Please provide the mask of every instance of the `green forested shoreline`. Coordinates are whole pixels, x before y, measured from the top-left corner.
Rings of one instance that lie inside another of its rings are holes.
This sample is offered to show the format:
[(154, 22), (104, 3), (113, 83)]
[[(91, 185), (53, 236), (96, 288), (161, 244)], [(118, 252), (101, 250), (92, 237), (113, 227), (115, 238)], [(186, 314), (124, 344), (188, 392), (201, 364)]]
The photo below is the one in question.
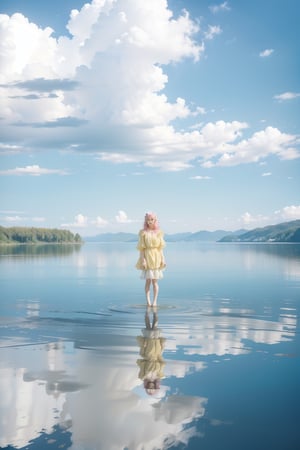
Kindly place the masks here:
[(66, 243), (79, 244), (83, 242), (82, 239), (78, 233), (74, 234), (68, 230), (52, 229), (46, 228), (24, 227), (4, 227), (0, 226), (0, 244), (24, 244), (55, 243), (62, 244)]

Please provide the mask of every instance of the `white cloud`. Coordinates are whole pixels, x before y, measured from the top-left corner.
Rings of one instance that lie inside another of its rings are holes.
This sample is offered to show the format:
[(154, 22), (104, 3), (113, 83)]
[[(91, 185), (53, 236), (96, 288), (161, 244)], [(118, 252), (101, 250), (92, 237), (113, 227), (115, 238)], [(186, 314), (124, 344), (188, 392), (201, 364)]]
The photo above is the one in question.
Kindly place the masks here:
[[(180, 96), (172, 104), (162, 92), (169, 78), (163, 71), (164, 65), (187, 58), (198, 60), (205, 48), (194, 39), (200, 27), (191, 20), (187, 11), (175, 19), (164, 0), (155, 0), (138, 5), (128, 0), (113, 2), (106, 0), (100, 2), (95, 0), (84, 5), (80, 11), (73, 10), (68, 25), (71, 37), (52, 38), (50, 29), (42, 30), (19, 13), (10, 17), (3, 14), (1, 22), (3, 32), (2, 49), (6, 57), (1, 80), (4, 99), (0, 115), (5, 118), (5, 138), (24, 143), (30, 137), (31, 146), (65, 148), (97, 152), (110, 161), (115, 157), (116, 162), (143, 160), (144, 154), (138, 155), (142, 143), (146, 153), (151, 154), (154, 142), (147, 130), (158, 128), (162, 130), (173, 120), (205, 113), (204, 109), (195, 106), (192, 110)], [(21, 41), (20, 28), (33, 44), (27, 48)], [(120, 156), (115, 154), (114, 149), (119, 149)], [(159, 139), (164, 143), (162, 134)], [(11, 145), (19, 145), (13, 141)], [(130, 154), (125, 151), (130, 148)]]
[(4, 217), (3, 221), (4, 220), (6, 222), (15, 223), (20, 222), (25, 220), (26, 219), (20, 216), (16, 215), (14, 216), (8, 216)]
[[(192, 21), (186, 11), (175, 19), (165, 0), (138, 3), (127, 0), (94, 0), (77, 10), (73, 10), (67, 25), (72, 37), (62, 36), (55, 40), (50, 28), (42, 29), (30, 22), (22, 14), (0, 15), (0, 25), (2, 35), (0, 52), (3, 56), (0, 91), (3, 97), (0, 107), (3, 140), (9, 147), (3, 151), (55, 149), (95, 153), (100, 160), (115, 163), (136, 163), (168, 171), (177, 171), (192, 167), (198, 160), (205, 168), (217, 165), (228, 166), (260, 161), (273, 154), (282, 159), (299, 158), (295, 145), (295, 136), (283, 134), (279, 129), (269, 127), (243, 140), (243, 130), (249, 126), (240, 121), (208, 123), (200, 125), (196, 117), (205, 114), (205, 109), (196, 105), (192, 106), (181, 96), (171, 102), (163, 91), (168, 82), (168, 77), (164, 71), (165, 66), (189, 57), (196, 62), (204, 53), (204, 45), (197, 42), (199, 25)], [(12, 174), (26, 174), (37, 175), (49, 173), (49, 169), (43, 169), (38, 166), (28, 166), (24, 168), (16, 168)], [(196, 125), (180, 131), (174, 126), (181, 120), (195, 118)], [(211, 8), (214, 13), (231, 9), (227, 1)], [(208, 36), (212, 37), (220, 32), (220, 27), (211, 27)], [(65, 171), (57, 171), (61, 176)]]
[(209, 25), (208, 30), (209, 31), (204, 32), (204, 36), (206, 40), (212, 40), (215, 36), (221, 34), (222, 32), (222, 28), (221, 30), (220, 26), (215, 26)]
[(54, 71), (50, 68), (55, 64), (56, 40), (51, 35), (53, 31), (50, 27), (43, 29), (32, 23), (20, 13), (16, 13), (10, 17), (4, 14), (0, 14), (1, 38), (1, 48), (5, 51), (5, 55), (1, 61), (1, 67), (0, 82), (5, 83), (13, 79), (18, 80), (36, 78), (50, 75)]
[(295, 136), (283, 133), (276, 128), (270, 126), (263, 130), (255, 133), (248, 139), (241, 140), (234, 145), (224, 142), (222, 144), (223, 153), (219, 158), (216, 151), (217, 159), (215, 163), (210, 161), (202, 165), (206, 167), (219, 166), (232, 166), (241, 164), (258, 162), (270, 155), (275, 155), (284, 160), (294, 159), (299, 158), (300, 154), (296, 148), (297, 140)]
[(69, 173), (64, 170), (58, 169), (50, 169), (42, 168), (38, 165), (29, 165), (31, 166), (22, 167), (18, 167), (14, 169), (12, 169), (4, 170), (0, 171), (0, 175), (25, 175), (36, 176), (52, 174), (61, 175), (66, 175)]
[(300, 205), (290, 205), (276, 211), (268, 216), (260, 214), (255, 215), (247, 211), (237, 220), (242, 224), (240, 225), (251, 228), (262, 227), (267, 225), (289, 221), (296, 220), (300, 219)]
[(252, 215), (251, 213), (247, 212), (245, 212), (241, 217), (239, 220), (241, 222), (243, 226), (247, 226), (251, 225), (252, 229), (254, 227), (258, 227), (262, 225), (267, 223), (269, 219), (269, 217), (258, 214), (259, 215)]
[(197, 114), (204, 115), (207, 113), (205, 108), (203, 107), (197, 106), (196, 111)]
[(9, 154), (16, 153), (21, 151), (23, 147), (20, 145), (16, 145), (12, 144), (2, 143), (0, 141), (0, 153), (3, 154)]
[(282, 210), (280, 210), (275, 212), (276, 214), (286, 220), (295, 220), (300, 219), (300, 205), (292, 205), (284, 207)]
[(15, 214), (17, 215), (11, 216), (13, 215), (6, 216), (1, 219), (2, 220), (5, 222), (12, 224), (14, 223), (25, 222), (36, 222), (41, 223), (46, 221), (45, 217), (30, 217), (22, 216)]
[(75, 216), (74, 221), (73, 223), (67, 223), (61, 224), (61, 227), (80, 228), (84, 228), (88, 226), (88, 217), (83, 215), (83, 214), (80, 213)]
[(150, 160), (145, 163), (146, 166), (154, 168), (158, 168), (163, 171), (172, 172), (176, 172), (184, 170), (189, 168), (193, 166), (192, 165), (188, 163), (181, 161), (174, 161), (159, 159), (161, 160)]
[(210, 11), (214, 14), (219, 13), (217, 12), (228, 11), (231, 9), (227, 1), (226, 1), (222, 3), (221, 4), (209, 6)]
[(95, 218), (90, 218), (82, 213), (78, 213), (75, 217), (73, 222), (69, 223), (65, 223), (61, 224), (61, 227), (78, 228), (86, 228), (90, 227), (92, 228), (96, 227), (98, 228), (102, 228), (106, 227), (109, 223), (109, 221), (105, 219), (100, 216), (98, 216), (94, 219)]
[(189, 129), (194, 130), (201, 129), (204, 125), (204, 123), (202, 122), (198, 122), (200, 123), (196, 123), (190, 126)]
[(102, 228), (103, 227), (107, 226), (109, 222), (105, 219), (100, 216), (97, 216), (95, 222), (96, 227)]
[(195, 180), (208, 180), (212, 178), (210, 176), (206, 176), (196, 175), (198, 176), (194, 176), (190, 177), (190, 179)]
[(259, 54), (259, 56), (263, 58), (268, 57), (274, 52), (274, 49), (266, 49), (262, 51)]
[(119, 210), (117, 216), (116, 214), (115, 218), (118, 223), (125, 224), (130, 223), (133, 221), (129, 219), (125, 211), (121, 210)]
[(270, 176), (273, 174), (270, 172), (265, 172), (261, 175), (264, 177)]
[(281, 101), (285, 101), (294, 99), (300, 97), (300, 93), (292, 92), (284, 92), (284, 93), (277, 95), (274, 96), (274, 99)]

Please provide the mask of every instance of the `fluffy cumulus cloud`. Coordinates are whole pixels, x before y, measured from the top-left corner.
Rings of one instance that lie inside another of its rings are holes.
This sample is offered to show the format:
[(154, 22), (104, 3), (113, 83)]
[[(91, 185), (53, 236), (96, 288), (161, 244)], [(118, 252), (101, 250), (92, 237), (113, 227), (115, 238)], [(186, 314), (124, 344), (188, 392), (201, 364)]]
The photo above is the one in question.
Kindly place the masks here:
[(74, 222), (70, 223), (65, 223), (61, 224), (61, 227), (78, 228), (86, 228), (88, 224), (88, 217), (80, 213), (76, 215), (74, 219)]
[(240, 220), (241, 224), (247, 228), (252, 228), (262, 226), (268, 222), (269, 218), (260, 214), (256, 215), (254, 215), (248, 212), (246, 212), (241, 216)]
[(109, 222), (105, 219), (100, 216), (97, 216), (95, 221), (95, 225), (100, 228), (106, 227), (107, 226)]
[(299, 157), (299, 152), (296, 147), (297, 143), (297, 137), (281, 132), (276, 128), (270, 126), (265, 129), (254, 133), (249, 139), (241, 139), (237, 142), (231, 143), (225, 140), (221, 143), (223, 152), (220, 151), (215, 162), (211, 161), (204, 162), (206, 167), (210, 167), (214, 165), (221, 166), (232, 166), (244, 163), (258, 162), (270, 155), (275, 155), (284, 160), (294, 159)]
[[(92, 226), (96, 226), (98, 228), (104, 228), (113, 222), (113, 218), (107, 219), (99, 215), (95, 218), (86, 216), (82, 213), (78, 213), (74, 218), (73, 222), (69, 223), (62, 223), (60, 227), (78, 228), (82, 228), (86, 229)], [(114, 216), (114, 220), (117, 224), (121, 224), (126, 225), (134, 222), (134, 220), (129, 218), (127, 213), (123, 210), (119, 210), (117, 214)], [(16, 217), (15, 221), (17, 221), (18, 216), (14, 216)], [(21, 217), (20, 220), (24, 220)]]
[(120, 210), (116, 216), (115, 217), (115, 218), (117, 222), (122, 224), (131, 223), (132, 221), (133, 220), (129, 219), (125, 211), (121, 210)]
[[(291, 159), (299, 156), (295, 146), (295, 136), (285, 134), (276, 128), (271, 127), (258, 131), (248, 138), (242, 138), (247, 125), (240, 121), (205, 123), (195, 129), (190, 127), (186, 130), (176, 127), (182, 118), (199, 122), (199, 115), (204, 113), (203, 107), (188, 104), (180, 95), (171, 102), (164, 90), (168, 82), (165, 67), (188, 58), (197, 63), (206, 49), (200, 39), (211, 39), (222, 31), (218, 25), (210, 26), (206, 33), (191, 19), (185, 10), (175, 18), (165, 0), (153, 0), (149, 2), (138, 2), (131, 0), (93, 0), (78, 10), (71, 11), (67, 27), (71, 36), (54, 37), (51, 28), (42, 29), (21, 14), (0, 15), (0, 47), (1, 60), (0, 89), (3, 100), (0, 107), (0, 115), (2, 119), (2, 139), (0, 151), (5, 153), (46, 148), (97, 153), (98, 159), (115, 163), (141, 163), (147, 166), (169, 171), (184, 170), (199, 161), (205, 168), (217, 165), (227, 166), (259, 161), (271, 154), (283, 159)], [(229, 10), (228, 2), (213, 6), (212, 13)]]

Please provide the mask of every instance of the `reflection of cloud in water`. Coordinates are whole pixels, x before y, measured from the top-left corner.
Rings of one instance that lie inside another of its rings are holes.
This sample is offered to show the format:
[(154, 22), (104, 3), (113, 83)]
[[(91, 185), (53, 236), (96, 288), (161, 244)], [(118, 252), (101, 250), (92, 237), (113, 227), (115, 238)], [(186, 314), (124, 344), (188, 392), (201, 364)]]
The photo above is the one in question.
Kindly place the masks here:
[(186, 321), (185, 325), (176, 330), (176, 333), (173, 339), (167, 339), (165, 351), (174, 352), (181, 346), (184, 350), (184, 354), (189, 355), (236, 355), (248, 353), (250, 350), (249, 345), (251, 342), (257, 344), (276, 344), (282, 342), (290, 341), (295, 335), (297, 324), (297, 317), (290, 312), (283, 311), (280, 315), (278, 321), (267, 320), (250, 317), (246, 317), (241, 313), (234, 311), (229, 308), (219, 308), (218, 313), (212, 314), (211, 309), (209, 315), (202, 316), (198, 315), (196, 319), (190, 316)]
[[(163, 318), (173, 320), (164, 329), (165, 345), (163, 355), (164, 365), (160, 396), (150, 397), (145, 394), (142, 380), (138, 378), (139, 368), (137, 364), (139, 349), (134, 336), (99, 334), (100, 321), (89, 333), (79, 325), (72, 330), (75, 346), (85, 345), (85, 349), (78, 349), (68, 342), (10, 350), (2, 349), (3, 354), (0, 382), (0, 410), (4, 419), (0, 423), (0, 445), (4, 447), (9, 444), (21, 447), (38, 436), (42, 429), (49, 434), (55, 424), (71, 427), (73, 448), (104, 448), (110, 450), (121, 448), (150, 450), (188, 442), (190, 438), (196, 436), (196, 422), (204, 416), (207, 399), (199, 396), (173, 395), (171, 387), (176, 379), (186, 377), (194, 372), (205, 370), (210, 361), (188, 361), (208, 355), (239, 355), (250, 351), (251, 342), (268, 345), (290, 340), (296, 331), (297, 324), (295, 310), (291, 308), (281, 308), (278, 321), (270, 321), (250, 316), (251, 311), (232, 309), (227, 305), (217, 309), (212, 307), (213, 303), (207, 301), (205, 313), (171, 314)], [(186, 360), (179, 360), (179, 351), (185, 355)], [(172, 385), (169, 378), (173, 379)]]
[(284, 272), (286, 276), (286, 279), (291, 280), (299, 281), (300, 279), (300, 264), (298, 260), (287, 260), (286, 263)]
[[(241, 248), (241, 261), (246, 269), (252, 271), (257, 265), (261, 266), (262, 270), (267, 270), (276, 264), (279, 268), (283, 264), (283, 272), (288, 275), (294, 276), (299, 279), (300, 274), (299, 257), (299, 248), (294, 247), (295, 251), (288, 245), (276, 244), (251, 243), (247, 244), (242, 244)], [(277, 258), (273, 258), (275, 254)]]
[(31, 301), (29, 301), (27, 305), (27, 317), (38, 317), (40, 312), (40, 304), (39, 300)]
[[(108, 450), (117, 448), (142, 449), (164, 448), (164, 442), (186, 442), (197, 431), (192, 427), (185, 429), (186, 425), (203, 416), (207, 399), (193, 396), (169, 395), (167, 385), (162, 386), (166, 396), (160, 400), (138, 394), (142, 382), (138, 378), (138, 369), (136, 362), (138, 355), (137, 347), (126, 346), (118, 347), (118, 352), (113, 350), (111, 355), (98, 350), (75, 350), (71, 344), (65, 343), (15, 349), (13, 353), (5, 348), (4, 359), (9, 367), (1, 370), (0, 393), (0, 409), (6, 419), (0, 423), (0, 446), (11, 444), (17, 447), (23, 447), (31, 440), (36, 438), (42, 430), (49, 434), (55, 424), (70, 427), (74, 448), (104, 448)], [(171, 365), (170, 373), (177, 367), (177, 375), (184, 376), (195, 364), (187, 361), (177, 362)]]
[[(281, 308), (280, 320), (283, 324), (286, 330), (295, 331), (297, 326), (297, 317), (295, 314), (291, 314), (292, 310), (291, 308)], [(292, 334), (294, 335), (296, 333), (295, 332)]]
[(167, 363), (165, 369), (165, 373), (166, 377), (173, 376), (177, 378), (183, 378), (187, 375), (194, 372), (198, 372), (202, 371), (207, 367), (207, 363), (202, 361), (193, 362), (181, 360), (175, 359), (177, 360), (167, 360)]
[(17, 308), (20, 310), (25, 310), (25, 315), (26, 313), (27, 318), (35, 318), (39, 317), (40, 313), (40, 300), (38, 299), (23, 298), (17, 300)]
[(111, 244), (108, 247), (105, 243), (101, 249), (101, 244), (97, 245), (97, 250), (91, 251), (89, 248), (86, 252), (82, 253), (75, 254), (73, 258), (74, 262), (74, 265), (81, 269), (89, 267), (97, 267), (98, 270), (102, 269), (102, 270), (108, 267), (113, 268), (124, 269), (128, 270), (128, 267), (134, 267), (136, 256), (136, 252), (135, 245), (129, 248), (125, 246), (124, 247)]
[(75, 260), (75, 264), (78, 269), (81, 269), (87, 266), (87, 259), (85, 255), (80, 253), (80, 254), (77, 255)]
[[(108, 450), (116, 448), (143, 449), (164, 448), (164, 442), (182, 433), (184, 425), (191, 422), (196, 418), (203, 416), (206, 399), (198, 397), (192, 397), (176, 396), (176, 400), (172, 400), (173, 396), (168, 396), (161, 400), (154, 402), (152, 397), (138, 396), (136, 387), (140, 382), (137, 377), (136, 355), (132, 355), (124, 349), (125, 355), (117, 361), (103, 359), (100, 365), (94, 354), (89, 352), (81, 353), (83, 360), (80, 364), (81, 372), (80, 376), (81, 380), (93, 386), (93, 388), (81, 391), (77, 396), (73, 396), (69, 404), (69, 409), (74, 423), (73, 441), (77, 446), (82, 444), (99, 448), (104, 448)], [(171, 410), (175, 406), (181, 409), (177, 412)], [(187, 361), (186, 365), (187, 371), (190, 365)]]
[[(29, 349), (15, 350), (12, 354), (10, 350), (5, 350), (5, 354), (10, 363), (10, 367), (0, 369), (1, 374), (0, 379), (0, 408), (2, 419), (0, 422), (0, 446), (4, 447), (10, 444), (16, 447), (24, 447), (30, 440), (39, 436), (41, 429), (49, 433), (57, 422), (56, 416), (62, 411), (66, 398), (66, 393), (60, 392), (56, 395), (50, 395), (53, 393), (47, 390), (47, 385), (64, 378), (64, 360), (62, 356), (62, 349), (55, 344), (43, 347), (43, 352)], [(23, 367), (44, 367), (44, 371), (39, 371), (30, 373)], [(50, 367), (54, 367), (54, 363), (57, 366), (55, 371), (50, 370)]]
[(47, 395), (43, 384), (38, 382), (32, 383), (25, 382), (23, 378), (25, 373), (24, 369), (20, 368), (16, 370), (11, 368), (1, 369), (0, 396), (1, 394), (0, 407), (2, 418), (0, 425), (0, 442), (1, 448), (5, 447), (9, 444), (19, 447), (23, 447), (32, 439), (36, 438), (42, 430), (50, 432), (57, 421), (54, 417), (53, 410), (62, 411), (65, 400), (65, 394), (61, 394), (58, 398)]

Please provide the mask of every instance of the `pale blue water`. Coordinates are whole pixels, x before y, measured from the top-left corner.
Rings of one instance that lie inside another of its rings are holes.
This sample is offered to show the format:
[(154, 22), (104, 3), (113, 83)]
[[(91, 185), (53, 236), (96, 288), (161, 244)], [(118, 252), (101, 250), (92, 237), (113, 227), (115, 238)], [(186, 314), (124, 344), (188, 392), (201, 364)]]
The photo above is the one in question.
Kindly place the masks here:
[[(134, 244), (89, 244), (80, 247), (62, 246), (1, 247), (0, 252), (1, 305), (0, 309), (0, 447), (8, 449), (141, 450), (163, 449), (242, 450), (295, 450), (299, 448), (300, 436), (299, 390), (300, 360), (299, 316), (300, 308), (300, 245), (266, 244), (169, 243), (166, 248), (167, 268), (160, 284), (159, 306), (156, 311), (146, 309), (142, 281), (134, 267), (138, 255)], [(143, 385), (143, 375), (148, 379), (159, 378), (153, 395), (147, 394)], [(146, 329), (146, 320), (158, 322), (154, 330)]]

